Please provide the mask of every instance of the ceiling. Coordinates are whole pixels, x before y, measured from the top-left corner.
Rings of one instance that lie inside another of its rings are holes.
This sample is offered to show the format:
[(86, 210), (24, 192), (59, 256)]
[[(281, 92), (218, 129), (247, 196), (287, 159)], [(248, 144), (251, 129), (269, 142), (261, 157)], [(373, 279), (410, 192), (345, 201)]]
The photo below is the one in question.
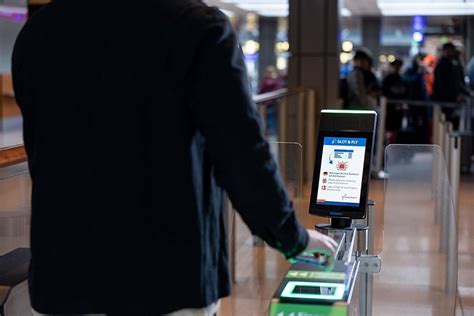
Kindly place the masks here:
[[(417, 15), (430, 16), (457, 16), (474, 15), (474, 0), (340, 0), (343, 4), (341, 10), (342, 16), (413, 16)], [(288, 12), (288, 0), (205, 0), (206, 2), (236, 13), (245, 12), (255, 12), (260, 15), (265, 16), (287, 16)], [(332, 2), (338, 0), (328, 0)]]

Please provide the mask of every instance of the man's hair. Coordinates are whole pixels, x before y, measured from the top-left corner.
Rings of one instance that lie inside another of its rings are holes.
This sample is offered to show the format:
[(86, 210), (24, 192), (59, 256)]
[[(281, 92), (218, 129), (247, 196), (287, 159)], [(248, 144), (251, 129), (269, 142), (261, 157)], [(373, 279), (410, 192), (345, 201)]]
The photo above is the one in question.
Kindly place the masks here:
[(446, 43), (442, 46), (442, 49), (443, 51), (448, 50), (450, 49), (455, 50), (456, 48), (454, 44), (450, 42)]
[(370, 61), (371, 59), (370, 53), (363, 49), (358, 49), (355, 53), (353, 60), (365, 60), (363, 59)]
[(399, 66), (397, 67), (402, 67), (403, 65), (403, 61), (400, 59), (398, 58), (396, 59), (392, 62), (390, 62), (390, 65), (394, 67)]

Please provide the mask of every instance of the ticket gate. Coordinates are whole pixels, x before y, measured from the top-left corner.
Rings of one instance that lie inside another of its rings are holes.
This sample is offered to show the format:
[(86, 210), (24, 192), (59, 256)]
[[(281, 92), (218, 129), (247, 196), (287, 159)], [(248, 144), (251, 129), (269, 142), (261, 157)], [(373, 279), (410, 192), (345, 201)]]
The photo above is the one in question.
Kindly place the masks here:
[[(388, 316), (411, 315), (458, 315), (463, 307), (456, 303), (458, 278), (457, 229), (457, 215), (455, 211), (453, 196), (443, 152), (438, 146), (416, 145), (391, 145), (385, 151), (385, 170), (387, 177), (381, 185), (384, 193), (383, 207), (369, 206), (366, 220), (353, 220), (349, 230), (335, 228), (330, 225), (319, 225), (315, 228), (339, 239), (341, 245), (336, 253), (334, 267), (329, 271), (298, 264), (290, 268), (269, 304), (268, 314), (272, 316), (355, 315), (361, 316), (380, 315)], [(344, 241), (349, 239), (355, 246), (342, 255), (341, 249), (350, 249)], [(340, 269), (341, 262), (348, 263), (349, 269)], [(342, 230), (345, 238), (339, 238)]]
[(357, 275), (359, 268), (359, 262), (354, 259), (353, 252), (357, 244), (357, 233), (355, 231), (344, 233), (337, 233), (336, 240), (339, 240), (339, 245), (333, 262), (329, 268), (319, 267), (305, 263), (295, 263), (290, 269), (275, 294), (271, 302), (270, 311), (270, 316), (299, 315), (351, 315), (351, 308), (355, 307), (351, 303), (353, 298), (354, 288), (357, 281)]

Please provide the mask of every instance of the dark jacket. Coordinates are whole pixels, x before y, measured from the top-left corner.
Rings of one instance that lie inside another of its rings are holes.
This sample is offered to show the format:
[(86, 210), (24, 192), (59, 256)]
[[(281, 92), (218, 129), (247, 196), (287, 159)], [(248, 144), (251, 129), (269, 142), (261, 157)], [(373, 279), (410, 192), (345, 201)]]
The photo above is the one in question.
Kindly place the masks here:
[(33, 308), (42, 313), (107, 313), (113, 315), (157, 315), (185, 308), (205, 307), (230, 293), (222, 196), (225, 189), (251, 231), (290, 257), (305, 248), (309, 237), (297, 220), (268, 146), (262, 135), (259, 116), (250, 96), (244, 63), (233, 31), (225, 15), (197, 0), (103, 1), (57, 0), (34, 15), (23, 29), (17, 41), (13, 58), (13, 73), (16, 96), (24, 117), (24, 135), (33, 183), (30, 291)]
[(450, 102), (458, 102), (458, 97), (463, 94), (465, 90), (464, 73), (462, 66), (459, 60), (455, 58), (451, 59), (451, 58), (442, 57), (438, 63), (435, 69), (435, 79), (434, 86), (433, 99), (437, 101)]
[(425, 80), (425, 74), (420, 70), (420, 66), (414, 62), (405, 72), (403, 78), (407, 86), (407, 93), (406, 98), (410, 100), (427, 100), (427, 94)]

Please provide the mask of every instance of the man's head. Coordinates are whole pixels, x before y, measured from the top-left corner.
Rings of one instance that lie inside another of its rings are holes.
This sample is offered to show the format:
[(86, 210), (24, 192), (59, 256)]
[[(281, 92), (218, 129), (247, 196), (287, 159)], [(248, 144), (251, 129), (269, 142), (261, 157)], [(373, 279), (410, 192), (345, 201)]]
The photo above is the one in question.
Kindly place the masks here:
[(391, 68), (393, 72), (398, 74), (400, 73), (403, 66), (403, 62), (402, 60), (397, 58), (397, 59), (390, 63)]
[(273, 79), (278, 78), (278, 72), (275, 66), (269, 66), (265, 68), (265, 73), (264, 77), (267, 78), (271, 78)]
[(445, 44), (442, 47), (442, 56), (446, 58), (455, 58), (456, 54), (456, 49), (455, 45), (450, 42)]
[(355, 54), (353, 59), (354, 67), (359, 68), (363, 70), (369, 70), (371, 67), (371, 58), (369, 53), (364, 50), (357, 50)]

